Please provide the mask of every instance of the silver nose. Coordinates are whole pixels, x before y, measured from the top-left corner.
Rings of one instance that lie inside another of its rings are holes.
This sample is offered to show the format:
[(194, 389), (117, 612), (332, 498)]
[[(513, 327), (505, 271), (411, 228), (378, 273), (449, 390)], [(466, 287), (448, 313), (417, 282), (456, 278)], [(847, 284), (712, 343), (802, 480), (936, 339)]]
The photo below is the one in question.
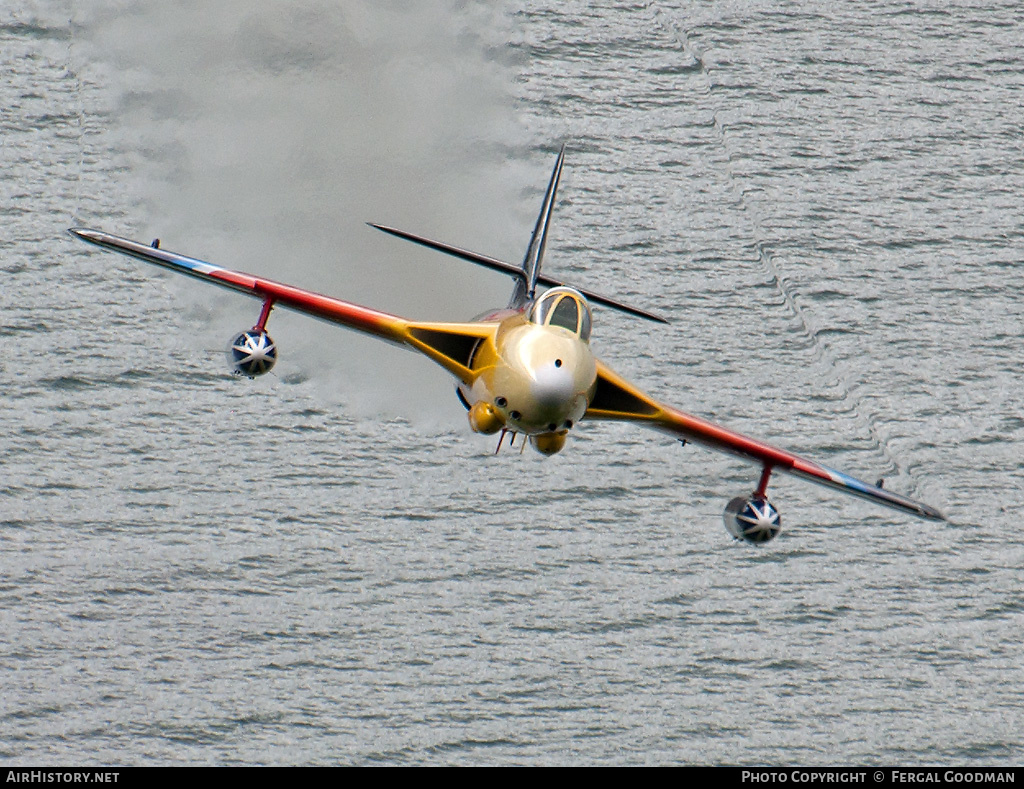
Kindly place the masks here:
[(543, 366), (535, 372), (531, 387), (531, 393), (534, 399), (541, 405), (547, 407), (555, 406), (569, 401), (574, 393), (573, 378), (572, 372), (566, 366), (557, 366), (553, 363)]

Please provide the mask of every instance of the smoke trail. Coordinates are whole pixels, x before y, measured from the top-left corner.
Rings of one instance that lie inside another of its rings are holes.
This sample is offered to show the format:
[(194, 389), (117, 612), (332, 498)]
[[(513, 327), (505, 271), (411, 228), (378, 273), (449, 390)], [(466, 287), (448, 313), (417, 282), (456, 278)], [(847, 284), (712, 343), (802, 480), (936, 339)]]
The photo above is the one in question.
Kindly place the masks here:
[[(108, 229), (163, 239), (164, 247), (415, 318), (462, 319), (505, 300), (510, 283), (379, 234), (364, 225), (368, 219), (397, 225), (499, 256), (517, 255), (526, 223), (513, 211), (530, 176), (511, 162), (525, 135), (513, 117), (513, 72), (508, 54), (509, 18), (499, 5), (451, 0), (253, 3), (235, 0), (213, 4), (149, 1), (74, 7), (76, 35), (119, 91), (109, 106), (111, 129), (131, 158), (122, 189), (141, 200), (141, 227)], [(317, 384), (402, 414), (410, 401), (427, 400), (452, 400), (447, 376), (412, 356), (338, 328), (277, 312), (269, 325), (283, 352), (282, 369), (302, 368)], [(259, 304), (174, 284), (221, 339), (253, 322)]]

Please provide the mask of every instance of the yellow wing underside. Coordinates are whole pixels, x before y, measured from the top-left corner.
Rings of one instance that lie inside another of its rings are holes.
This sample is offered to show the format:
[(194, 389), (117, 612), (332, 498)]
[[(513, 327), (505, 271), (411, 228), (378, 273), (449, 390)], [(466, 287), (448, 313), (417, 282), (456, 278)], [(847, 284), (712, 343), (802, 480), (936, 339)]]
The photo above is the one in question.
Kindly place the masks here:
[(497, 323), (442, 323), (403, 321), (400, 333), (404, 343), (425, 355), (447, 370), (462, 382), (470, 386), (477, 375), (471, 368), (473, 358), (481, 342), (493, 342), (499, 327)]

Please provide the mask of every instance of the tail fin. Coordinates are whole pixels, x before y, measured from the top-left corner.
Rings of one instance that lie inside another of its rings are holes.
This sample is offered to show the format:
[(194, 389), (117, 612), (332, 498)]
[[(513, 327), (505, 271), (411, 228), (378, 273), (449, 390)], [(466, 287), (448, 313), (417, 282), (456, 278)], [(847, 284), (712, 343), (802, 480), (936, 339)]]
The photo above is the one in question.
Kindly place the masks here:
[(520, 308), (534, 298), (546, 246), (547, 238), (565, 153), (565, 146), (563, 142), (549, 181), (538, 217), (522, 265), (524, 277), (517, 281), (509, 307)]
[[(517, 265), (501, 261), (497, 259), (395, 228), (374, 223), (368, 223), (370, 226), (389, 234), (456, 257), (475, 263), (484, 267), (510, 275), (515, 278), (518, 284), (525, 282), (524, 270)], [(583, 294), (589, 301), (606, 306), (631, 315), (660, 323), (670, 323), (666, 318), (588, 289), (544, 275), (538, 274), (536, 283), (548, 287), (569, 286)]]
[[(537, 284), (549, 287), (565, 285), (562, 281), (541, 274), (541, 267), (552, 213), (566, 149), (562, 144), (524, 260), (520, 266), (398, 229), (373, 223), (368, 223), (373, 227), (389, 234), (512, 276), (516, 279), (513, 294), (509, 307), (522, 310), (534, 297)], [(571, 285), (589, 300), (638, 317), (662, 323), (669, 323), (664, 317), (580, 287)]]

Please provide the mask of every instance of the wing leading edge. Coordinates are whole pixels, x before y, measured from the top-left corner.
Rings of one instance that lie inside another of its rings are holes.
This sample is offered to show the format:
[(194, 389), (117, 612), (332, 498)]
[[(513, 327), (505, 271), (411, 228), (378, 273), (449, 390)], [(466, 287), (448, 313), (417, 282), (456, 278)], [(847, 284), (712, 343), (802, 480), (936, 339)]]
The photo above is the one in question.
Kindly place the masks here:
[(69, 232), (88, 243), (217, 285), (319, 318), (417, 350), (432, 359), (465, 383), (471, 384), (475, 377), (469, 367), (472, 352), (480, 341), (493, 337), (497, 329), (497, 324), (472, 323), (416, 322), (353, 303), (263, 278), (221, 267), (193, 258), (96, 230), (72, 227)]
[(926, 519), (944, 521), (945, 517), (939, 510), (910, 498), (867, 483), (763, 442), (748, 437), (711, 422), (657, 402), (598, 361), (598, 385), (593, 399), (583, 419), (626, 421), (642, 424), (682, 439), (737, 456), (775, 471), (781, 471), (833, 489)]

